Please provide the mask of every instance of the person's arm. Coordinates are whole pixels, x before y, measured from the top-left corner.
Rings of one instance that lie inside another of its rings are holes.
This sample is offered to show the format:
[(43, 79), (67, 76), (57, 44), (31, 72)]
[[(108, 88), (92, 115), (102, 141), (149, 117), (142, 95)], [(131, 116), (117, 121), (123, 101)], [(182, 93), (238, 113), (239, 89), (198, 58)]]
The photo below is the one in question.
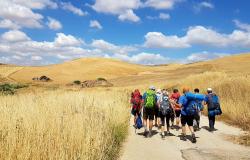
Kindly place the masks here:
[(182, 107), (182, 104), (180, 102), (179, 104), (173, 100), (171, 99), (170, 101), (172, 105), (174, 105), (180, 108)]

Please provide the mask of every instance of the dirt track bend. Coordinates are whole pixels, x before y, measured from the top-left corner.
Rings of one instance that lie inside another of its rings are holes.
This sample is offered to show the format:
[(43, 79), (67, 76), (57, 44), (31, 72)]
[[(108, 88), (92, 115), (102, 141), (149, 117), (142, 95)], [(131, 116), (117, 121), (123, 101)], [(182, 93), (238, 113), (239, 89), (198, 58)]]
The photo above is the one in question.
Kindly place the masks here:
[[(179, 160), (237, 160), (241, 159), (243, 160), (250, 159), (250, 148), (235, 144), (225, 139), (229, 136), (236, 135), (244, 134), (240, 129), (229, 126), (221, 122), (216, 122), (216, 127), (218, 130), (213, 133), (208, 132), (205, 126), (208, 126), (208, 121), (206, 116), (202, 116), (201, 121), (202, 130), (196, 132), (197, 142), (196, 144), (192, 144), (188, 139), (186, 142), (180, 140), (179, 136), (181, 132), (175, 130), (171, 130), (172, 135), (165, 138), (165, 140), (162, 140), (159, 133), (155, 133), (151, 138), (144, 138), (142, 134), (144, 130), (142, 129), (136, 132), (139, 134), (135, 134), (134, 128), (130, 125), (128, 138), (124, 145), (121, 155), (120, 160), (164, 160), (168, 159)], [(152, 129), (158, 132), (157, 127)], [(132, 125), (132, 118), (130, 123)]]

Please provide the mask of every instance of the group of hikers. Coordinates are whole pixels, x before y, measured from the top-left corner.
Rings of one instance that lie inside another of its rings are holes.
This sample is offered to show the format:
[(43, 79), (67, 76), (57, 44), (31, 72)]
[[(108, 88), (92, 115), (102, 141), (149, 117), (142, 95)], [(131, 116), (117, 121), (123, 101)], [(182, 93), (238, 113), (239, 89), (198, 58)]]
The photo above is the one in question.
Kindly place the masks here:
[[(207, 105), (208, 112), (209, 126), (209, 131), (215, 131), (214, 124), (215, 126), (215, 117), (222, 114), (218, 96), (213, 92), (212, 88), (207, 88), (207, 94), (200, 94), (198, 88), (194, 89), (194, 93), (190, 91), (189, 87), (183, 87), (182, 96), (177, 89), (173, 89), (172, 93), (170, 94), (167, 89), (157, 89), (153, 86), (150, 86), (148, 90), (142, 95), (138, 89), (132, 92), (130, 101), (132, 105), (131, 113), (134, 117), (134, 126), (136, 129), (145, 128), (144, 135), (146, 137), (152, 137), (152, 133), (153, 123), (160, 131), (162, 139), (165, 139), (165, 126), (167, 135), (170, 135), (170, 128), (174, 130), (174, 126), (178, 130), (182, 127), (182, 132), (180, 137), (182, 141), (187, 141), (186, 134), (186, 124), (191, 132), (191, 142), (196, 143), (195, 131), (200, 129), (200, 121), (201, 113), (204, 109), (204, 105)], [(142, 124), (141, 115), (143, 118), (143, 122)]]

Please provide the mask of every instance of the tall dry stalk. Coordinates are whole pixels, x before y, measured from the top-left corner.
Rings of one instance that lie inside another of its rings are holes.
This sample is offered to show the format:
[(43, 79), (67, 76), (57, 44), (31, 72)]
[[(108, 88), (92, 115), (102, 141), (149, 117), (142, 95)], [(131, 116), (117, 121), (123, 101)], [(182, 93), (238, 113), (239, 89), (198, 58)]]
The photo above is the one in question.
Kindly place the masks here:
[(120, 91), (76, 92), (67, 92), (59, 90), (35, 94), (26, 94), (11, 96), (0, 96), (0, 103), (0, 159), (76, 159), (93, 160), (110, 159), (114, 159), (118, 154), (120, 144), (126, 135), (129, 116), (127, 108), (128, 102), (126, 93)]

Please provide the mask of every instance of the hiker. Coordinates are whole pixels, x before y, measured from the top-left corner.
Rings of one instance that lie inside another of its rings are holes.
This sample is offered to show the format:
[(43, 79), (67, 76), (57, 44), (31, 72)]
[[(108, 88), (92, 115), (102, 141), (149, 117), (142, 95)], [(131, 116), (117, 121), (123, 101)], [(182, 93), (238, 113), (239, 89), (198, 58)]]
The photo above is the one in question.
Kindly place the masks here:
[[(150, 86), (148, 90), (144, 93), (142, 98), (143, 100), (143, 121), (145, 132), (144, 130), (144, 135), (147, 137), (151, 137), (152, 135), (152, 131), (154, 116), (154, 112), (157, 100), (157, 98), (155, 92), (155, 88), (154, 86)], [(149, 120), (149, 129), (148, 131), (147, 124), (147, 120)]]
[(187, 94), (192, 95), (192, 93), (190, 92), (188, 87), (184, 87), (183, 90), (183, 94), (179, 99), (179, 103), (177, 103), (173, 100), (171, 100), (171, 102), (172, 104), (177, 106), (181, 108), (181, 117), (182, 131), (181, 140), (186, 141), (186, 124), (187, 124), (190, 131), (192, 135), (192, 143), (196, 143), (196, 139), (194, 131), (193, 126), (194, 115), (196, 111), (194, 107), (193, 108), (194, 101), (188, 99)]
[(207, 90), (207, 94), (205, 98), (205, 104), (207, 105), (208, 111), (209, 127), (209, 131), (211, 131), (211, 132), (215, 131), (214, 124), (215, 126), (215, 120), (217, 115), (221, 115), (222, 113), (219, 100), (218, 96), (214, 93), (213, 92), (212, 88), (208, 88)]
[(132, 105), (131, 113), (134, 117), (134, 127), (136, 127), (136, 120), (138, 116), (141, 116), (142, 102), (142, 95), (141, 95), (139, 90), (137, 89), (135, 89), (134, 92), (131, 93), (131, 98), (130, 102)]
[(162, 96), (162, 90), (161, 89), (157, 89), (156, 93), (157, 101), (155, 108), (154, 115), (155, 113), (155, 125), (156, 127), (160, 127), (160, 122), (159, 109), (159, 105), (158, 105), (160, 100)]
[(159, 102), (158, 101), (159, 105), (158, 103), (159, 109), (159, 113), (161, 120), (161, 135), (163, 140), (165, 137), (165, 130), (164, 132), (165, 125), (165, 121), (166, 119), (167, 131), (168, 136), (170, 133), (170, 123), (171, 113), (173, 109), (171, 104), (169, 100), (169, 96), (167, 91), (165, 89), (162, 94), (162, 96)]
[[(177, 131), (179, 128), (180, 118), (181, 112), (181, 108), (177, 105), (173, 105), (175, 115), (176, 123), (177, 128), (178, 126)], [(177, 104), (178, 102), (180, 97), (180, 93), (179, 93), (178, 89), (174, 89), (172, 94), (170, 98), (172, 100), (176, 102)]]
[[(204, 102), (200, 100), (196, 100), (197, 110), (196, 114), (194, 116), (194, 120), (196, 124), (196, 126), (194, 126), (195, 131), (197, 127), (197, 130), (200, 130), (200, 123), (201, 111), (203, 111), (203, 107), (204, 109), (202, 102)], [(199, 94), (199, 89), (197, 88), (195, 88), (194, 91), (195, 94)]]

